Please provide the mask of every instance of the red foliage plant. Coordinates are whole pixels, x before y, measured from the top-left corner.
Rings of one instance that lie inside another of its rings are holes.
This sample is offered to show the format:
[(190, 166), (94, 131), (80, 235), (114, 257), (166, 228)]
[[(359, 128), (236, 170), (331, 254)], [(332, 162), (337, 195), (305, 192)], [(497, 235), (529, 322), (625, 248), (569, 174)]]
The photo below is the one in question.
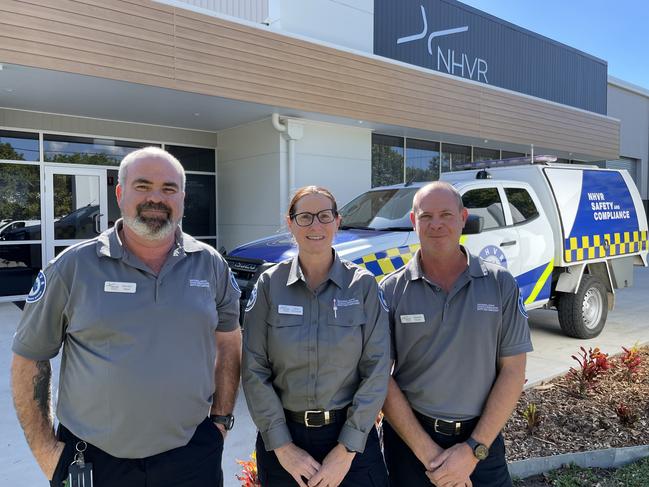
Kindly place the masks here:
[(574, 355), (570, 356), (580, 365), (578, 369), (571, 367), (569, 371), (569, 377), (575, 382), (575, 392), (579, 397), (583, 397), (587, 391), (593, 388), (599, 376), (612, 367), (611, 363), (608, 359), (608, 354), (604, 354), (598, 347), (587, 350), (583, 347), (579, 347), (581, 351), (578, 356)]
[(628, 406), (623, 403), (619, 403), (615, 409), (616, 414), (622, 425), (627, 426), (632, 426), (638, 419), (638, 413), (632, 408)]
[(637, 375), (639, 371), (639, 367), (642, 362), (637, 345), (635, 345), (629, 349), (622, 347), (624, 352), (620, 358), (620, 362), (624, 368), (626, 377), (630, 381), (634, 380)]
[(241, 487), (260, 487), (261, 485), (259, 481), (257, 471), (256, 452), (253, 452), (249, 460), (247, 461), (237, 460), (237, 463), (242, 466), (242, 475), (236, 475), (237, 479), (242, 482)]

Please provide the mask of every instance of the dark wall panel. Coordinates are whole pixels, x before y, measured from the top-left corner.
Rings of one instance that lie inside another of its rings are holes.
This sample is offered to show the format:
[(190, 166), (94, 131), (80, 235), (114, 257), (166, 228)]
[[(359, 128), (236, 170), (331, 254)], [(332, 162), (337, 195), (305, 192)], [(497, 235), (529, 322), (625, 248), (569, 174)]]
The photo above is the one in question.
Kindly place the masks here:
[(606, 115), (607, 83), (607, 62), (539, 35), (453, 0), (375, 0), (374, 25), (374, 54), (523, 93)]

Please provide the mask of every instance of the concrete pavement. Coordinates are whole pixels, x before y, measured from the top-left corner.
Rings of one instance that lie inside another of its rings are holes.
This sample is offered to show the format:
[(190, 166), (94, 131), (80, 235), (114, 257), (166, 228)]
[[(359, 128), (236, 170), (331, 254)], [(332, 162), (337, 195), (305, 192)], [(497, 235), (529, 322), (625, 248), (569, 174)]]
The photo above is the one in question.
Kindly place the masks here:
[[(555, 312), (539, 310), (530, 313), (530, 325), (535, 351), (528, 355), (527, 377), (529, 386), (563, 373), (576, 363), (571, 358), (581, 345), (587, 348), (598, 346), (606, 353), (614, 354), (621, 351), (621, 346), (629, 347), (636, 343), (649, 343), (649, 268), (636, 268), (635, 273), (635, 283), (633, 288), (624, 290), (617, 294), (615, 311), (610, 313), (603, 333), (595, 339), (582, 341), (568, 338), (562, 335)], [(27, 487), (48, 485), (30, 453), (16, 418), (11, 401), (9, 381), (9, 368), (11, 357), (11, 340), (21, 314), (20, 310), (12, 304), (0, 304), (0, 371), (0, 425), (0, 484)], [(236, 426), (226, 440), (223, 464), (225, 487), (236, 487), (240, 485), (235, 476), (240, 470), (235, 459), (247, 459), (254, 447), (256, 430), (248, 414), (243, 395), (240, 394), (235, 410)], [(59, 358), (53, 361), (55, 388), (58, 376)]]

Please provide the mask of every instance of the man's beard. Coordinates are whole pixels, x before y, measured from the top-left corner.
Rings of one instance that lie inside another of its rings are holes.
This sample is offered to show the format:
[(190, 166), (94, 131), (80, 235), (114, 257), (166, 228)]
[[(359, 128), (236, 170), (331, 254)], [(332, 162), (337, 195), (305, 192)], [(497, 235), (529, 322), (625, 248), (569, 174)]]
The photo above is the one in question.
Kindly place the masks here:
[[(179, 221), (172, 219), (172, 209), (163, 203), (153, 203), (149, 202), (140, 204), (136, 208), (136, 217), (122, 215), (125, 224), (136, 234), (140, 237), (147, 240), (164, 240), (174, 233)], [(159, 210), (167, 212), (167, 217), (151, 217), (143, 216), (141, 213), (147, 210)]]

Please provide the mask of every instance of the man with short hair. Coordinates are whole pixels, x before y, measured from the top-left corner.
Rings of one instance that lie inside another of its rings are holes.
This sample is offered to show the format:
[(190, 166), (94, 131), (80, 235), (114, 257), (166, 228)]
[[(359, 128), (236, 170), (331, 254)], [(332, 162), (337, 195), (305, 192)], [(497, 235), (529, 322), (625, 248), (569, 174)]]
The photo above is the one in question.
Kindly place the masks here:
[(492, 487), (512, 485), (505, 459), (504, 443), (500, 432), (514, 409), (523, 387), (527, 352), (532, 350), (526, 314), (515, 280), (506, 269), (480, 260), (458, 243), (468, 214), (456, 189), (446, 182), (434, 182), (420, 189), (414, 197), (411, 221), (420, 238), (421, 248), (407, 265), (387, 276), (380, 285), (389, 307), (394, 367), (383, 411), (385, 415), (384, 440), (386, 461), (392, 485), (414, 487), (427, 485)]
[[(120, 166), (116, 196), (123, 218), (99, 237), (68, 248), (40, 272), (30, 294), (13, 342), (12, 389), (16, 411), (31, 450), (52, 486), (60, 487), (74, 468), (75, 452), (82, 452), (86, 471), (91, 463), (94, 486), (204, 487), (222, 485), (221, 458), (226, 429), (230, 429), (240, 372), (241, 340), (238, 317), (240, 291), (223, 258), (215, 250), (182, 232), (179, 227), (183, 212), (185, 176), (182, 166), (172, 155), (158, 148), (148, 147), (126, 155)], [(50, 359), (57, 355), (63, 344), (57, 413), (60, 424), (56, 436), (53, 429)]]

